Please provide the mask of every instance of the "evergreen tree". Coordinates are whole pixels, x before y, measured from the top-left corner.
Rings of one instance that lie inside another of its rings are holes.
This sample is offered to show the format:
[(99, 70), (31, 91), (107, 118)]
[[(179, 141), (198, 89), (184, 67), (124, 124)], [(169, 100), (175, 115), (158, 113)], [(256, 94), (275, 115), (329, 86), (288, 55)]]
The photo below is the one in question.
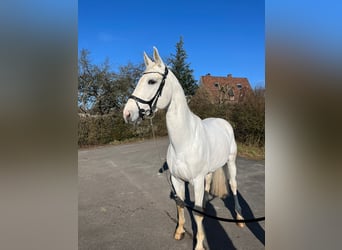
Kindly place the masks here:
[(182, 38), (181, 36), (179, 42), (177, 42), (176, 47), (176, 54), (171, 54), (171, 56), (167, 61), (172, 71), (175, 75), (179, 81), (183, 88), (186, 96), (190, 96), (194, 95), (195, 92), (198, 87), (194, 78), (192, 69), (190, 69), (190, 63), (186, 62), (187, 57), (187, 53), (183, 47), (184, 43)]

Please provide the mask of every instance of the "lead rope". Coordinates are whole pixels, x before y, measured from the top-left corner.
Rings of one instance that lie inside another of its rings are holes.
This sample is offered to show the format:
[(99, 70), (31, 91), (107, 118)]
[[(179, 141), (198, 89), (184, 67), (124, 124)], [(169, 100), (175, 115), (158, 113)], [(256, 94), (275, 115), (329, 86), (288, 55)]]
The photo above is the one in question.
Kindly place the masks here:
[[(221, 221), (227, 222), (240, 223), (247, 223), (263, 221), (265, 220), (265, 217), (260, 217), (256, 218), (239, 220), (240, 219), (232, 219), (219, 217), (208, 214), (205, 213), (202, 208), (196, 206), (194, 207), (188, 204), (184, 201), (180, 199), (177, 195), (171, 182), (171, 175), (168, 176), (165, 172), (165, 177), (171, 189), (172, 199), (174, 199), (177, 205), (181, 207), (186, 207), (198, 214), (200, 214), (207, 217)], [(149, 117), (150, 121), (151, 131), (152, 129), (152, 134), (156, 150), (158, 151), (159, 159), (160, 163), (162, 167), (161, 168), (162, 172), (163, 172), (167, 171), (164, 169), (164, 163), (161, 156), (160, 151), (157, 144), (155, 134), (153, 123), (153, 117)]]
[(165, 175), (164, 175), (171, 189), (172, 193), (172, 194), (175, 198), (176, 194), (170, 179), (171, 179), (171, 176), (168, 176), (165, 169), (164, 170), (165, 161), (162, 160), (161, 154), (157, 144), (154, 128), (153, 124), (153, 120), (154, 116), (153, 117), (149, 117), (150, 123), (152, 134), (153, 139), (155, 146), (157, 152), (158, 150), (158, 156), (159, 156), (158, 160), (160, 163), (160, 165), (161, 167), (159, 172), (161, 173), (165, 172)]
[(150, 124), (152, 133), (153, 140), (155, 145), (155, 147), (158, 152), (159, 160), (162, 167), (164, 164), (162, 160), (162, 159), (159, 149), (158, 151), (158, 146), (156, 140), (154, 128), (153, 123), (153, 117), (149, 117), (148, 119), (150, 120)]

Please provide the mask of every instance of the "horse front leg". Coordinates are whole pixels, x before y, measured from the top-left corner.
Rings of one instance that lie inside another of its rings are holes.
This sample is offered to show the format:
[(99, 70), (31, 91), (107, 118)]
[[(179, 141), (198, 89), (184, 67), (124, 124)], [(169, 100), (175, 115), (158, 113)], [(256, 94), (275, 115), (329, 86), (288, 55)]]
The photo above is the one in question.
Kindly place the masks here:
[(209, 194), (211, 186), (212, 178), (213, 173), (208, 173), (205, 178), (205, 190), (203, 200), (203, 207), (205, 210), (206, 206), (206, 205), (209, 200)]
[[(204, 181), (204, 177), (199, 177), (194, 180), (194, 183), (195, 204), (196, 208), (202, 208), (203, 203), (204, 191), (204, 185), (205, 185)], [(203, 216), (199, 214), (194, 215), (197, 227), (196, 243), (195, 250), (204, 250), (203, 242), (205, 237), (205, 235), (202, 220), (203, 222)]]
[[(185, 224), (184, 207), (177, 204), (177, 208), (178, 222), (177, 227), (175, 232), (174, 237), (176, 240), (180, 240), (183, 239), (185, 233), (184, 224)], [(183, 202), (185, 198), (185, 183), (181, 180), (174, 178), (176, 177), (171, 176), (171, 180), (177, 195)]]

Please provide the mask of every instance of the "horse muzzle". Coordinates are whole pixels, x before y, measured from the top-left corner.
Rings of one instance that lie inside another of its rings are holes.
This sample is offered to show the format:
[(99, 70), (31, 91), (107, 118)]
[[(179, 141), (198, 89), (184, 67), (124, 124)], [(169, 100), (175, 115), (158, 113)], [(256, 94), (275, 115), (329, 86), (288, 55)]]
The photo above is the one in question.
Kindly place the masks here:
[(136, 123), (138, 121), (140, 114), (139, 116), (139, 111), (138, 109), (132, 100), (128, 100), (128, 101), (125, 106), (123, 112), (123, 117), (126, 123)]

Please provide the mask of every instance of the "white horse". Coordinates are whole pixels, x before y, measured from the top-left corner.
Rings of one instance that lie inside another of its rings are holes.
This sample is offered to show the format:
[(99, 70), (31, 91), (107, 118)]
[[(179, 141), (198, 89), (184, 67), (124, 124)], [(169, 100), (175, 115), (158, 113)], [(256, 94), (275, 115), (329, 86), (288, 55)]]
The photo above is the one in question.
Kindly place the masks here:
[[(229, 183), (234, 197), (237, 219), (243, 219), (237, 196), (236, 167), (236, 162), (237, 148), (232, 127), (227, 121), (219, 118), (210, 118), (202, 120), (190, 111), (182, 88), (179, 82), (173, 73), (167, 69), (160, 56), (157, 49), (154, 46), (154, 63), (144, 52), (144, 60), (146, 69), (139, 81), (133, 93), (127, 102), (123, 111), (123, 116), (126, 122), (136, 122), (146, 116), (150, 116), (159, 109), (166, 109), (166, 121), (170, 143), (167, 153), (167, 162), (171, 175), (172, 183), (178, 197), (184, 201), (185, 195), (185, 182), (188, 182), (194, 186), (195, 202), (195, 206), (202, 207), (205, 191), (212, 193), (213, 195), (222, 197), (227, 194), (226, 180), (223, 167), (228, 165), (229, 179)], [(195, 219), (197, 226), (196, 245), (195, 250), (204, 249), (203, 242), (205, 236), (202, 223), (203, 216), (196, 214)], [(184, 214), (184, 207), (177, 205), (178, 215), (178, 224), (174, 236), (176, 240), (182, 239), (185, 233), (184, 226), (185, 221)], [(239, 227), (243, 227), (244, 223), (238, 223)]]

